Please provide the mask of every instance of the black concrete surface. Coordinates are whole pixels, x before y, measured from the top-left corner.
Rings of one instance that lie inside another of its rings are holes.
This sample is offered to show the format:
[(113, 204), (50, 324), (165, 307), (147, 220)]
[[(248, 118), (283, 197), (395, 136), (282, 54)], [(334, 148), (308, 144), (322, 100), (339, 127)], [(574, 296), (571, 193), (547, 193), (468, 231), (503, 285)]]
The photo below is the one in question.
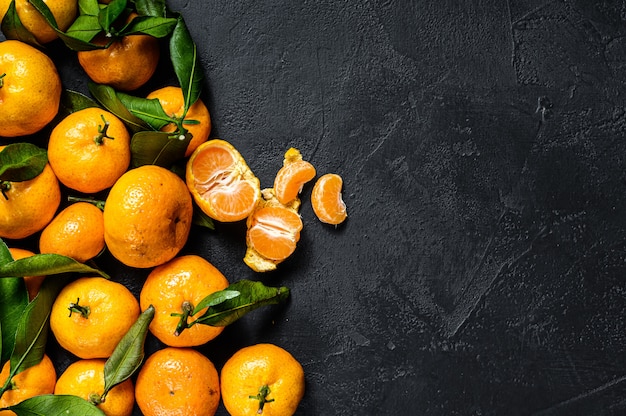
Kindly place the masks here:
[[(200, 348), (219, 367), (237, 348), (259, 342), (273, 342), (289, 350), (304, 365), (307, 386), (298, 415), (450, 415), (495, 416), (626, 415), (626, 345), (624, 311), (626, 299), (626, 95), (626, 4), (622, 1), (571, 0), (363, 1), (171, 1), (167, 4), (182, 13), (198, 46), (206, 81), (204, 95), (214, 121), (213, 136), (231, 141), (241, 152), (264, 186), (270, 186), (287, 147), (296, 146), (321, 174), (333, 171), (343, 176), (349, 219), (336, 229), (317, 222), (310, 205), (310, 184), (302, 190), (304, 231), (296, 253), (274, 273), (259, 275), (243, 264), (245, 230), (242, 224), (218, 225), (216, 232), (195, 229), (185, 251), (203, 255), (232, 280), (247, 278), (290, 287), (292, 297), (286, 305), (255, 312), (227, 328), (219, 338)], [(84, 91), (86, 86), (70, 53), (62, 69), (65, 86)], [(143, 277), (121, 273), (115, 276), (138, 292)], [(62, 369), (70, 358), (57, 351), (57, 365)], [(160, 347), (152, 337), (148, 339), (148, 350)], [(168, 79), (158, 75), (150, 87)]]

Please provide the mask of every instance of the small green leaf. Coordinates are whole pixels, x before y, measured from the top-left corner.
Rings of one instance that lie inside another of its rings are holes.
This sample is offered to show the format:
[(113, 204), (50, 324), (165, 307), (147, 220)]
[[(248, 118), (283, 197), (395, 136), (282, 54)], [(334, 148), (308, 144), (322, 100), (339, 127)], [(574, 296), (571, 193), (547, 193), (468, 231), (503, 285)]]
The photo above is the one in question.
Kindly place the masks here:
[(91, 42), (95, 36), (102, 32), (102, 27), (101, 27), (97, 16), (87, 15), (79, 15), (66, 31), (65, 34), (73, 39), (87, 43)]
[(196, 205), (194, 205), (193, 215), (192, 219), (192, 223), (195, 225), (206, 228), (211, 230), (215, 230), (215, 225), (213, 219), (211, 218), (205, 213)]
[(144, 348), (145, 341), (150, 323), (154, 317), (155, 309), (151, 304), (138, 318), (118, 344), (110, 357), (106, 361), (104, 369), (105, 386), (101, 399), (104, 399), (108, 392), (114, 387), (132, 376), (142, 363), (145, 355)]
[(125, 35), (123, 36), (138, 34), (143, 34), (152, 36), (156, 38), (163, 38), (170, 35), (177, 23), (177, 19), (171, 18), (154, 17), (146, 16), (140, 16), (135, 18), (125, 27), (120, 35)]
[(91, 16), (95, 16), (99, 15), (100, 7), (98, 3), (98, 0), (78, 0), (79, 16), (87, 15)]
[[(0, 367), (9, 359), (13, 350), (15, 342), (15, 336), (20, 318), (28, 303), (28, 294), (23, 278), (14, 278), (0, 279), (0, 325), (2, 337), (0, 345)], [(0, 239), (0, 264), (4, 264), (13, 261), (13, 259), (6, 244)]]
[(31, 180), (40, 174), (43, 170), (48, 162), (46, 150), (30, 143), (11, 143), (4, 148), (0, 153), (0, 180), (16, 182)]
[(197, 313), (201, 310), (208, 307), (212, 307), (224, 302), (227, 300), (235, 298), (239, 296), (241, 293), (235, 290), (225, 289), (213, 293), (207, 296), (200, 301), (194, 308), (191, 314), (193, 315)]
[(24, 27), (17, 13), (15, 5), (15, 0), (12, 0), (4, 16), (0, 25), (0, 29), (7, 39), (19, 40), (28, 44), (35, 46), (40, 46), (34, 35)]
[(227, 289), (240, 292), (239, 296), (225, 301), (208, 309), (205, 313), (190, 324), (195, 324), (199, 323), (214, 326), (226, 326), (234, 322), (242, 317), (249, 312), (261, 307), (274, 304), (278, 304), (285, 301), (289, 295), (289, 289), (286, 287), (267, 287), (262, 282), (258, 282), (247, 280), (241, 280), (230, 285)]
[(147, 123), (153, 130), (157, 131), (168, 124), (172, 123), (174, 119), (166, 114), (157, 98), (149, 99), (133, 96), (125, 93), (117, 92), (116, 95), (119, 100), (133, 115)]
[(98, 104), (93, 100), (82, 93), (66, 89), (62, 91), (61, 100), (59, 111), (63, 117), (64, 117), (74, 112), (93, 107), (98, 107)]
[(181, 15), (179, 15), (177, 24), (171, 36), (169, 45), (170, 55), (174, 70), (182, 90), (185, 101), (183, 119), (187, 111), (197, 100), (200, 96), (202, 88), (203, 76), (197, 53), (197, 48)]
[(32, 397), (17, 404), (7, 407), (7, 409), (12, 410), (18, 416), (37, 416), (54, 415), (77, 416), (103, 416), (106, 414), (97, 407), (81, 397), (70, 395), (60, 395), (49, 394)]
[(166, 17), (167, 13), (167, 9), (165, 0), (136, 0), (135, 4), (137, 12), (141, 15), (156, 17)]
[(182, 140), (177, 136), (166, 132), (145, 131), (135, 133), (131, 139), (131, 165), (134, 167), (150, 164), (156, 165), (168, 168), (177, 161), (183, 158), (188, 144), (191, 139), (191, 134), (187, 133)]
[(56, 254), (35, 254), (35, 255), (0, 265), (0, 278), (31, 276), (39, 276), (66, 273), (82, 273), (97, 274), (108, 279), (110, 277), (103, 271), (93, 268), (68, 257)]
[(151, 126), (141, 119), (132, 114), (119, 98), (115, 90), (109, 86), (101, 84), (89, 83), (88, 88), (93, 97), (106, 109), (121, 119), (132, 132), (136, 132), (146, 130), (152, 130)]
[(113, 32), (114, 24), (119, 17), (125, 12), (127, 4), (127, 0), (113, 0), (106, 6), (100, 9), (99, 13), (98, 18), (100, 25), (104, 30), (107, 35)]

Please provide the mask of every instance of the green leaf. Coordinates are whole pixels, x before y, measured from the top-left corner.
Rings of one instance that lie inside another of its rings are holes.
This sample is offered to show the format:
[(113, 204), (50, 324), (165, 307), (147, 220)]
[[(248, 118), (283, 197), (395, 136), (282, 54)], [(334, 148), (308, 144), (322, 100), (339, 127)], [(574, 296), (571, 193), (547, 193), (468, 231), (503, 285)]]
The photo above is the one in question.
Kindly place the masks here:
[(93, 100), (85, 95), (79, 92), (74, 91), (65, 89), (62, 93), (59, 111), (60, 116), (64, 117), (74, 112), (82, 110), (87, 108), (94, 107), (99, 107), (97, 103)]
[(215, 230), (215, 225), (213, 220), (196, 205), (194, 207), (192, 221), (193, 224), (202, 227), (212, 230)]
[(10, 358), (11, 377), (28, 368), (39, 363), (44, 355), (45, 351), (48, 333), (50, 315), (52, 306), (57, 295), (68, 279), (62, 278), (51, 279), (47, 278), (43, 282), (38, 294), (26, 307), (20, 317), (16, 333), (15, 345)]
[(144, 346), (150, 323), (154, 317), (155, 309), (151, 304), (138, 318), (118, 344), (110, 357), (106, 361), (104, 369), (105, 386), (101, 399), (104, 399), (107, 393), (114, 387), (132, 376), (142, 363), (145, 355)]
[(115, 90), (111, 87), (106, 85), (91, 83), (88, 84), (88, 89), (95, 99), (107, 110), (114, 114), (124, 122), (131, 132), (135, 132), (152, 129), (150, 125), (130, 112), (128, 108), (123, 104)]
[(157, 131), (176, 120), (166, 114), (157, 98), (149, 99), (133, 96), (125, 93), (117, 92), (117, 97), (124, 107), (133, 115), (142, 120), (154, 130)]
[(90, 16), (97, 16), (100, 11), (100, 7), (97, 0), (78, 0), (79, 16), (89, 15)]
[[(14, 278), (0, 279), (0, 324), (2, 339), (0, 345), (0, 367), (9, 359), (13, 350), (15, 342), (15, 336), (20, 318), (28, 303), (28, 294), (23, 278)], [(6, 244), (0, 240), (0, 264), (4, 264), (13, 261), (13, 259)]]
[(182, 17), (179, 14), (177, 24), (171, 36), (169, 45), (170, 55), (174, 70), (182, 90), (185, 101), (183, 119), (186, 114), (187, 110), (195, 103), (200, 96), (202, 88), (203, 76), (197, 53), (197, 48)]
[(46, 150), (30, 143), (11, 143), (4, 148), (0, 153), (0, 180), (16, 182), (31, 180), (40, 174), (45, 167), (48, 161)]
[(0, 278), (49, 275), (65, 273), (82, 273), (97, 274), (108, 279), (109, 277), (105, 272), (82, 263), (78, 262), (72, 258), (56, 254), (36, 254), (33, 256), (16, 260), (0, 265)]
[(32, 397), (14, 405), (6, 407), (16, 413), (17, 416), (37, 416), (54, 415), (77, 416), (103, 416), (106, 414), (97, 407), (81, 397), (70, 395), (58, 395), (49, 394)]
[(135, 18), (125, 27), (120, 35), (128, 36), (127, 35), (143, 34), (152, 36), (156, 38), (163, 38), (170, 35), (177, 23), (177, 19), (171, 18), (140, 16)]
[(208, 307), (212, 307), (220, 304), (228, 300), (233, 299), (241, 295), (239, 291), (229, 289), (225, 289), (213, 293), (207, 296), (200, 301), (194, 308), (192, 312), (192, 316), (201, 310)]
[(101, 27), (97, 16), (87, 15), (79, 15), (66, 31), (65, 34), (73, 40), (80, 41), (87, 43), (91, 42), (95, 36), (102, 32), (102, 27)]
[(100, 9), (98, 17), (99, 22), (101, 27), (103, 28), (107, 35), (112, 33), (114, 26), (113, 26), (117, 19), (125, 12), (127, 4), (127, 0), (113, 0), (106, 6)]
[(136, 0), (135, 4), (137, 12), (141, 15), (156, 17), (166, 17), (167, 13), (167, 9), (165, 0)]
[(289, 295), (289, 289), (286, 287), (267, 287), (262, 282), (258, 282), (247, 280), (241, 280), (230, 285), (227, 289), (240, 292), (239, 296), (225, 301), (217, 305), (211, 307), (200, 317), (190, 324), (204, 324), (214, 326), (226, 326), (234, 322), (242, 317), (249, 312), (261, 307), (274, 304), (278, 304), (285, 301)]
[(191, 135), (188, 132), (181, 141), (178, 136), (166, 132), (144, 131), (135, 133), (131, 139), (131, 165), (134, 167), (151, 164), (168, 168), (177, 161), (183, 158), (188, 144), (191, 139)]
[(0, 29), (7, 39), (19, 40), (28, 44), (35, 46), (40, 46), (34, 35), (24, 27), (17, 13), (15, 5), (15, 0), (12, 0), (4, 16), (0, 25)]

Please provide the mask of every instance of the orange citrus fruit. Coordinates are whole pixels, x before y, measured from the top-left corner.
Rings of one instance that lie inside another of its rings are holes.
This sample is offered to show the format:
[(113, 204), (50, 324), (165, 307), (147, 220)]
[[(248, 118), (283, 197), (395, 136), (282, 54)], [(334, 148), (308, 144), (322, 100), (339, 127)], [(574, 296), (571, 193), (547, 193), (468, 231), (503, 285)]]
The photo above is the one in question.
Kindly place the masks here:
[(304, 372), (300, 363), (286, 350), (273, 344), (257, 344), (240, 349), (225, 363), (221, 371), (221, 392), (224, 405), (231, 416), (250, 416), (260, 414), (268, 416), (290, 416), (294, 414), (304, 394), (305, 386)]
[[(26, 0), (15, 0), (16, 11), (20, 21), (28, 31), (32, 33), (38, 42), (42, 44), (51, 42), (57, 38), (57, 34), (35, 7)], [(78, 2), (75, 0), (43, 0), (50, 10), (60, 30), (65, 31), (75, 19), (78, 11)], [(12, 0), (0, 0), (0, 18), (5, 15)]]
[(78, 357), (86, 359), (95, 358), (108, 358), (112, 353), (115, 347), (139, 316), (139, 303), (132, 293), (122, 284), (99, 277), (84, 277), (71, 282), (63, 288), (53, 303), (50, 318), (50, 327), (58, 342), (62, 347)]
[(274, 185), (274, 193), (279, 202), (286, 204), (295, 199), (301, 191), (304, 185), (315, 177), (316, 171), (313, 165), (309, 162), (303, 160), (300, 151), (294, 148), (289, 148), (285, 154), (283, 165), (279, 170), (275, 178)]
[(105, 247), (104, 236), (103, 213), (99, 208), (88, 202), (75, 202), (63, 209), (42, 231), (39, 241), (39, 249), (41, 253), (53, 253), (71, 257), (77, 261), (84, 262), (97, 256)]
[(95, 193), (111, 187), (115, 182), (127, 169), (130, 163), (130, 136), (123, 122), (113, 114), (103, 109), (91, 107), (70, 114), (55, 126), (51, 134), (48, 145), (48, 154), (49, 162), (59, 180), (68, 187), (83, 193)]
[(189, 348), (166, 347), (152, 354), (143, 365), (136, 380), (135, 393), (136, 401), (141, 411), (144, 416), (213, 416), (218, 408), (220, 397), (220, 389), (218, 372), (212, 362), (199, 352)]
[[(19, 182), (0, 181), (0, 237), (11, 239), (19, 239), (27, 237), (43, 229), (53, 218), (60, 204), (61, 198), (61, 191), (57, 178), (48, 163), (41, 173), (33, 179)], [(5, 147), (0, 146), (0, 152)]]
[[(44, 354), (42, 360), (37, 364), (22, 371), (14, 376), (11, 381), (13, 388), (4, 392), (0, 399), (0, 408), (11, 406), (19, 403), (29, 398), (45, 394), (52, 394), (54, 390), (56, 381), (56, 372), (53, 364), (49, 357)], [(2, 368), (0, 375), (0, 385), (4, 385), (10, 374), (10, 361), (7, 361)], [(16, 415), (13, 411), (8, 410), (0, 411), (0, 416)]]
[(59, 377), (54, 390), (54, 394), (59, 395), (74, 395), (80, 397), (93, 403), (108, 416), (131, 416), (135, 402), (134, 395), (134, 386), (131, 379), (126, 380), (112, 388), (106, 395), (103, 402), (101, 396), (104, 391), (104, 375), (105, 359), (89, 359), (87, 360), (79, 360), (71, 363)]
[(259, 179), (255, 176), (239, 152), (228, 142), (218, 139), (212, 139), (200, 145), (190, 156), (186, 169), (186, 179), (187, 185), (197, 204), (209, 217), (222, 222), (231, 222), (245, 219), (255, 208), (261, 196)]
[[(182, 347), (188, 347), (202, 345), (215, 338), (223, 331), (224, 327), (211, 326), (203, 324), (195, 324), (176, 335), (178, 323), (182, 320), (191, 323), (203, 314), (206, 308), (188, 319), (184, 312), (191, 310), (204, 298), (212, 293), (227, 288), (229, 283), (222, 273), (205, 259), (196, 255), (187, 255), (177, 257), (162, 265), (157, 267), (150, 273), (143, 286), (140, 295), (140, 306), (143, 311), (151, 305), (155, 307), (155, 315), (150, 325), (149, 329), (160, 341), (169, 346)], [(180, 316), (172, 316), (173, 313)]]
[[(29, 296), (29, 300), (32, 300), (37, 295), (45, 276), (24, 276), (24, 280)], [(29, 257), (35, 255), (32, 251), (20, 248), (10, 247), (9, 250), (13, 259), (17, 260)]]
[[(195, 149), (202, 143), (206, 142), (210, 134), (212, 125), (210, 115), (206, 106), (202, 100), (198, 99), (188, 110), (183, 121), (183, 126), (192, 136), (186, 150), (185, 157), (190, 156)], [(174, 118), (178, 118), (182, 117), (184, 110), (184, 99), (181, 87), (168, 86), (152, 92), (146, 97), (149, 99), (158, 99), (165, 113)], [(176, 126), (173, 122), (160, 129), (163, 131), (170, 132), (176, 131)]]
[(319, 220), (325, 223), (333, 225), (337, 225), (343, 222), (347, 217), (346, 207), (341, 194), (343, 183), (342, 178), (336, 174), (329, 173), (322, 176), (317, 180), (312, 190), (311, 199), (312, 207)]
[(258, 272), (265, 272), (275, 270), (277, 265), (286, 259), (295, 251), (296, 245), (300, 238), (300, 233), (303, 227), (302, 221), (298, 212), (301, 201), (297, 198), (293, 199), (287, 204), (280, 203), (270, 187), (262, 191), (263, 197), (251, 215), (247, 218), (247, 229), (246, 236), (247, 250), (243, 260), (249, 267)]
[[(143, 34), (138, 34), (119, 37), (106, 48), (77, 52), (79, 63), (91, 80), (100, 84), (105, 84), (122, 91), (132, 91), (144, 85), (153, 75), (157, 67), (160, 56), (160, 48), (158, 39), (152, 36)], [(106, 45), (112, 40), (103, 35), (95, 38), (92, 43), (100, 45)], [(128, 22), (138, 16), (134, 13), (129, 16)]]
[(62, 88), (61, 81), (55, 65), (49, 57), (37, 49), (22, 42), (14, 40), (7, 40), (0, 43), (0, 137), (14, 137), (34, 134), (51, 122), (58, 112)]
[(155, 165), (146, 165), (127, 171), (111, 189), (105, 202), (104, 215), (104, 229), (105, 243), (112, 255), (124, 264), (132, 267), (145, 268), (157, 266), (170, 260), (179, 252), (186, 243), (191, 226), (193, 211), (192, 199), (183, 180), (171, 171)]

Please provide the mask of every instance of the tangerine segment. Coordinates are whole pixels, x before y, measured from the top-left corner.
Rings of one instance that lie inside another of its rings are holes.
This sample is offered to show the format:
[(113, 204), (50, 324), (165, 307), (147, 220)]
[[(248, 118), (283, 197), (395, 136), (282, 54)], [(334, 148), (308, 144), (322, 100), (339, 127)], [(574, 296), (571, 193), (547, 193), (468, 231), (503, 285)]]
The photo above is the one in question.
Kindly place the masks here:
[(187, 164), (186, 173), (187, 185), (197, 204), (206, 214), (217, 221), (232, 222), (244, 219), (251, 214), (261, 197), (260, 182), (250, 169), (241, 155), (230, 143), (219, 139), (213, 139), (202, 144), (193, 152)]
[(347, 216), (346, 206), (342, 198), (341, 194), (343, 183), (342, 178), (336, 174), (329, 173), (322, 176), (318, 179), (313, 188), (311, 198), (312, 207), (319, 220), (325, 223), (333, 225), (337, 225), (343, 222)]
[(312, 180), (316, 174), (316, 170), (312, 164), (303, 160), (300, 153), (297, 149), (291, 148), (285, 154), (283, 166), (278, 172), (275, 178), (274, 185), (274, 191), (277, 198), (281, 203), (286, 204), (296, 198), (303, 188), (304, 184)]
[(272, 207), (265, 207), (255, 211), (248, 222), (247, 239), (248, 245), (258, 252), (262, 256), (270, 260), (279, 261), (283, 261), (293, 253), (299, 240), (303, 224), (299, 215), (285, 207), (276, 206)]

